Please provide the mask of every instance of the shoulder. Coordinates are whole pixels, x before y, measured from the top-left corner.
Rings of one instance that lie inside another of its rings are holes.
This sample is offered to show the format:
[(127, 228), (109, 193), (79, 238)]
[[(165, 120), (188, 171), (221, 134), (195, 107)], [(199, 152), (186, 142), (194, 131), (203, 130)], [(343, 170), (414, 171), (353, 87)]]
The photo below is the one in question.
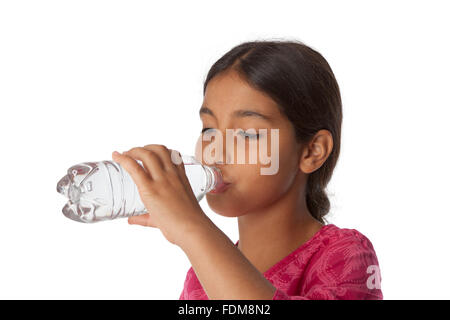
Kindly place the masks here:
[(308, 256), (308, 259), (317, 258), (324, 255), (338, 254), (344, 257), (353, 254), (368, 252), (375, 253), (374, 247), (369, 239), (363, 234), (356, 229), (340, 228), (333, 224), (329, 224), (323, 226), (314, 236), (297, 250), (296, 251), (296, 256)]
[(364, 234), (354, 229), (340, 228), (332, 224), (327, 225), (319, 240), (317, 249), (311, 259), (309, 265), (309, 275), (321, 278), (322, 282), (335, 285), (346, 282), (351, 283), (362, 282), (366, 281), (368, 272), (374, 267), (378, 268), (378, 260), (373, 246), (370, 240)]
[(374, 248), (370, 240), (363, 234), (356, 229), (340, 228), (333, 224), (330, 224), (323, 227), (327, 229), (322, 233), (321, 241), (322, 249), (326, 251), (331, 251), (336, 250), (340, 248), (345, 250), (343, 251), (348, 251), (351, 249), (359, 251), (374, 251)]

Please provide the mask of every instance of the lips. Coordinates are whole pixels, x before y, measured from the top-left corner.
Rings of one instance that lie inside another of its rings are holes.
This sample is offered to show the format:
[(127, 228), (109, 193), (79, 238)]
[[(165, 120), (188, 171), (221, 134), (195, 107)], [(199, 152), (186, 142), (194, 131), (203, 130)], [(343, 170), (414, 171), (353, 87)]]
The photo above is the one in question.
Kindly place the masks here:
[(228, 188), (231, 184), (232, 183), (223, 182), (221, 183), (213, 190), (208, 193), (218, 194), (216, 193), (221, 193), (228, 189)]

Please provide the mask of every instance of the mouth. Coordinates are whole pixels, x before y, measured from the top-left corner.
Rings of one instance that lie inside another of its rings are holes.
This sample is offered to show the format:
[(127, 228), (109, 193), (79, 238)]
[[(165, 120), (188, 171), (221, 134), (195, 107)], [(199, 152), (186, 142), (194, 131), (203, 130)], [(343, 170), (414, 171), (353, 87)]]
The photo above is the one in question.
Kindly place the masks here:
[(231, 184), (231, 183), (224, 182), (220, 183), (217, 187), (209, 192), (209, 193), (216, 194), (225, 192), (229, 187)]

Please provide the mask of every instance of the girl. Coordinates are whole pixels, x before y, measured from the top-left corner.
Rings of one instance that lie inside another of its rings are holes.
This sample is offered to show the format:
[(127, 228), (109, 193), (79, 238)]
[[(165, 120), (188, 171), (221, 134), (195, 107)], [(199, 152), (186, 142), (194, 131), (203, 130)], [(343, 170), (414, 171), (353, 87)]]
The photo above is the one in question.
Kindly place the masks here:
[[(237, 217), (240, 239), (234, 244), (203, 212), (193, 193), (186, 176), (183, 163), (175, 164), (171, 156), (171, 151), (162, 145), (148, 145), (142, 148), (134, 148), (122, 154), (113, 153), (113, 159), (121, 164), (131, 175), (149, 214), (129, 218), (128, 223), (159, 228), (167, 240), (181, 248), (193, 265), (188, 271), (180, 299), (382, 299), (378, 262), (372, 243), (357, 230), (340, 228), (325, 221), (330, 205), (325, 190), (337, 162), (340, 149), (342, 110), (339, 88), (330, 66), (318, 52), (297, 41), (254, 41), (240, 44), (228, 52), (211, 67), (204, 84), (204, 101), (199, 113), (203, 124), (202, 134), (197, 146), (204, 150), (212, 142), (203, 135), (215, 133), (225, 133), (226, 129), (235, 129), (239, 133), (232, 137), (244, 143), (236, 147), (219, 149), (213, 156), (215, 166), (222, 170), (224, 182), (217, 190), (206, 195), (207, 202), (213, 211), (226, 217)], [(249, 151), (252, 141), (267, 145), (279, 162), (275, 174), (261, 174), (261, 169), (267, 167), (259, 157), (256, 163), (236, 163), (237, 147)], [(142, 160), (144, 167), (139, 166), (135, 160)], [(203, 155), (196, 156), (203, 161)]]

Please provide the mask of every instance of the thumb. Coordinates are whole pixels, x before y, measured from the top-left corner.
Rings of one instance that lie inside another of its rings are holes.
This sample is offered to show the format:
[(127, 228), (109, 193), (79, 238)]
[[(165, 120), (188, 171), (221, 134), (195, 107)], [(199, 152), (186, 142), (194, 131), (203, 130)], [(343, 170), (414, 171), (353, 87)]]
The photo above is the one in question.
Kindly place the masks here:
[(149, 216), (151, 215), (147, 213), (147, 214), (138, 215), (136, 216), (132, 216), (128, 218), (128, 223), (133, 225), (134, 224), (143, 226), (154, 227), (156, 228), (157, 227), (152, 220), (153, 219)]

